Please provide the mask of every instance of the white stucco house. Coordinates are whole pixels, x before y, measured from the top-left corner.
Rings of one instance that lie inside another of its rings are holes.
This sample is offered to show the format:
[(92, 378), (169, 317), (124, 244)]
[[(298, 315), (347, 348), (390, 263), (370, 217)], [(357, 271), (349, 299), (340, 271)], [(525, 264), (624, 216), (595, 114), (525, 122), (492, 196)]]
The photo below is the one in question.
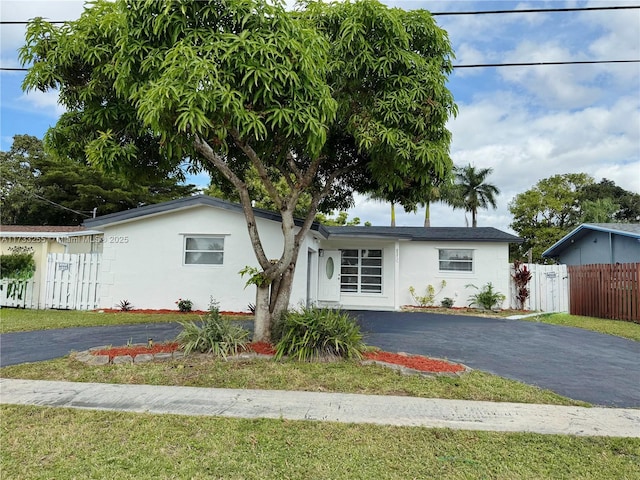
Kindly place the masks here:
[[(314, 224), (301, 246), (291, 297), (292, 306), (310, 304), (356, 309), (396, 310), (413, 303), (408, 289), (412, 285), (421, 293), (429, 283), (437, 288), (443, 279), (448, 283), (436, 300), (437, 304), (444, 297), (454, 298), (456, 306), (467, 306), (469, 294), (476, 292), (464, 286), (470, 284), (481, 286), (490, 281), (499, 292), (509, 294), (509, 269), (508, 244), (522, 241), (517, 237), (493, 228), (351, 227), (330, 227)], [(203, 195), (199, 195), (103, 216), (85, 221), (84, 226), (104, 233), (100, 281), (100, 308), (112, 308), (125, 298), (137, 308), (173, 309), (178, 298), (188, 298), (194, 302), (194, 309), (207, 309), (211, 296), (220, 303), (221, 311), (247, 311), (249, 303), (255, 303), (255, 291), (238, 272), (247, 266), (258, 266), (249, 238), (241, 205)], [(279, 216), (272, 212), (255, 209), (259, 232), (268, 258), (280, 258), (282, 238)]]

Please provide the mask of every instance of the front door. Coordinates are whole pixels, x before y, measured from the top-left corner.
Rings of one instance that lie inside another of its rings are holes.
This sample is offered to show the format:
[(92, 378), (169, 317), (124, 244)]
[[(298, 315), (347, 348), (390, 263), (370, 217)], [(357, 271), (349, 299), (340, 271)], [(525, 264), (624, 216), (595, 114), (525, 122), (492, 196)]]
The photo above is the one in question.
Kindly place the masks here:
[(318, 268), (318, 301), (340, 302), (340, 262), (341, 256), (339, 250), (324, 250), (319, 257)]

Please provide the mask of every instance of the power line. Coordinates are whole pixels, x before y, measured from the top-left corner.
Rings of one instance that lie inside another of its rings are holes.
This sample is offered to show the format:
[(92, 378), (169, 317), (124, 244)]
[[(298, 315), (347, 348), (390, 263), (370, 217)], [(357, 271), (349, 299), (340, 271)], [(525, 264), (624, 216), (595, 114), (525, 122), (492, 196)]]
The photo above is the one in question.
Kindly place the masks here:
[[(527, 62), (503, 63), (475, 64), (470, 64), (454, 65), (451, 67), (455, 69), (468, 68), (478, 68), (501, 67), (517, 67), (532, 66), (577, 65), (600, 64), (615, 64), (636, 63), (640, 63), (640, 59), (633, 59), (631, 60), (595, 60), (575, 61)], [(28, 68), (20, 68), (0, 67), (0, 71), (28, 71)]]
[[(545, 13), (568, 12), (593, 11), (610, 11), (617, 10), (640, 9), (640, 5), (635, 5), (631, 6), (617, 6), (595, 7), (581, 7), (559, 8), (535, 9), (503, 10), (477, 11), (443, 12), (430, 12), (432, 16), (449, 16), (472, 15), (483, 15), (523, 13)], [(0, 25), (25, 25), (31, 22), (28, 21), (0, 21)], [(51, 24), (62, 24), (70, 22), (69, 20), (65, 21), (47, 21)]]

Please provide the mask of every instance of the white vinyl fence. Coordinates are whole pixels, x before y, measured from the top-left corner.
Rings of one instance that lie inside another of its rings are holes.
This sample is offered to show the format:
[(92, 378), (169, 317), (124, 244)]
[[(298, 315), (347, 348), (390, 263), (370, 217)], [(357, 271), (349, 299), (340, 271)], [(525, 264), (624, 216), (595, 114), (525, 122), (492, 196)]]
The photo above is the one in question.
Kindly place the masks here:
[(100, 265), (102, 254), (49, 254), (47, 260), (46, 294), (43, 308), (64, 309), (91, 310), (98, 307), (98, 293)]
[(27, 308), (38, 308), (38, 298), (36, 284), (34, 279), (22, 282), (17, 282), (11, 279), (2, 279), (0, 282), (0, 306), (8, 307)]
[[(525, 305), (525, 309), (534, 311), (551, 312), (568, 312), (569, 300), (567, 265), (553, 265), (525, 264), (532, 274), (529, 284), (530, 295)], [(511, 308), (517, 308), (516, 293), (515, 285), (512, 278), (510, 285)], [(509, 271), (513, 274), (513, 265)]]

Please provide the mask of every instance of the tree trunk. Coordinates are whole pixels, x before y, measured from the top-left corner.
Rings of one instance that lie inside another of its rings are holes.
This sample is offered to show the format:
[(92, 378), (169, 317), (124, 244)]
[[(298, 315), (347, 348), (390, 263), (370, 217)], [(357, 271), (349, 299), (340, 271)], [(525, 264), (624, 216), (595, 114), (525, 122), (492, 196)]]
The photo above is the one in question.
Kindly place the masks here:
[(392, 201), (391, 203), (391, 227), (395, 227), (396, 225), (395, 205)]
[(425, 216), (424, 222), (424, 226), (425, 228), (429, 228), (430, 226), (430, 203), (427, 202), (425, 205), (426, 205)]
[(271, 342), (270, 341), (271, 314), (269, 310), (269, 302), (270, 286), (256, 286), (256, 301), (254, 323), (254, 328), (253, 341)]
[(477, 226), (477, 211), (474, 209), (473, 208), (471, 212), (472, 214), (472, 228), (476, 228)]

